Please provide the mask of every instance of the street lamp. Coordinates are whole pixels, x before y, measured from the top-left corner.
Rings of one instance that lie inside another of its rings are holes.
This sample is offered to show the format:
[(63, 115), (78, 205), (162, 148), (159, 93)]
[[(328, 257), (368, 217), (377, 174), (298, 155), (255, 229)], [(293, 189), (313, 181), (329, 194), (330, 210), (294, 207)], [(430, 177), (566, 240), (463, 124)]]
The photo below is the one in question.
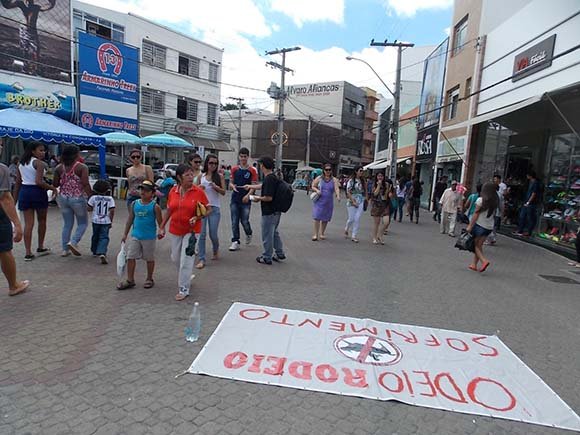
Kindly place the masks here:
[(371, 65), (363, 59), (347, 56), (345, 60), (355, 60), (363, 63), (368, 66), (379, 80), (394, 98), (394, 109), (392, 112), (392, 119), (391, 123), (392, 131), (391, 173), (391, 177), (394, 178), (396, 174), (396, 163), (397, 157), (398, 137), (399, 117), (400, 95), (400, 49), (399, 52), (397, 74), (397, 78), (395, 86), (395, 90), (394, 94)]
[[(307, 136), (306, 149), (306, 163), (305, 161), (306, 166), (310, 166), (310, 146), (311, 132), (314, 127), (312, 127), (312, 125), (313, 117), (309, 115), (308, 118)], [(327, 118), (331, 118), (335, 115), (331, 114), (327, 114), (321, 118), (317, 121), (315, 122), (319, 123), (323, 120)]]
[(346, 60), (352, 61), (350, 60), (355, 60), (363, 63), (367, 65), (372, 71), (393, 97), (394, 98), (396, 98), (396, 96), (382, 79), (372, 66), (369, 63), (362, 59), (354, 57), (348, 56), (347, 55)]

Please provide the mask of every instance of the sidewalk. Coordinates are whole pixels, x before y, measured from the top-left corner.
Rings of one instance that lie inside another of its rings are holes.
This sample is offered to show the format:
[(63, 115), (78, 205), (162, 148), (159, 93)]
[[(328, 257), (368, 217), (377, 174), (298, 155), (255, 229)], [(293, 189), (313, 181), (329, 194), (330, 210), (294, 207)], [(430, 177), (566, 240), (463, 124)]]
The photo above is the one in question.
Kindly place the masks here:
[[(485, 247), (492, 264), (484, 275), (467, 270), (469, 255), (452, 248), (455, 240), (440, 233), (430, 214), (422, 213), (420, 224), (394, 223), (383, 247), (370, 244), (371, 217), (363, 214), (359, 245), (344, 239), (345, 205), (338, 203), (324, 242), (311, 242), (311, 202), (299, 191), (292, 212), (283, 216), (281, 229), (289, 261), (265, 267), (254, 260), (260, 252), (259, 207), (253, 206), (254, 243), (238, 252), (227, 252), (230, 242), (229, 207), (224, 199), (220, 235), (222, 258), (196, 273), (192, 296), (184, 304), (173, 301), (176, 285), (175, 269), (169, 262), (167, 239), (157, 245), (156, 287), (143, 290), (144, 264), (137, 265), (137, 289), (117, 292), (114, 260), (126, 216), (125, 204), (120, 201), (112, 235), (110, 265), (104, 266), (90, 256), (62, 258), (55, 254), (24, 263), (21, 243), (15, 251), (20, 277), (32, 280), (30, 292), (9, 299), (5, 290), (0, 295), (0, 317), (3, 329), (0, 341), (0, 434), (212, 434), (330, 433), (334, 434), (399, 433), (493, 434), (498, 433), (543, 434), (570, 433), (540, 426), (377, 401), (189, 375), (174, 379), (190, 365), (233, 301), (237, 301), (485, 334), (496, 334), (570, 406), (580, 413), (580, 334), (580, 275), (573, 274), (564, 258), (538, 247), (501, 236), (496, 247)], [(185, 323), (195, 300), (201, 303), (203, 322), (200, 341), (189, 345), (182, 336)], [(58, 209), (49, 209), (49, 246), (58, 253), (61, 221)], [(557, 284), (538, 277), (542, 274), (576, 279), (577, 284)], [(90, 229), (80, 246), (88, 254)]]

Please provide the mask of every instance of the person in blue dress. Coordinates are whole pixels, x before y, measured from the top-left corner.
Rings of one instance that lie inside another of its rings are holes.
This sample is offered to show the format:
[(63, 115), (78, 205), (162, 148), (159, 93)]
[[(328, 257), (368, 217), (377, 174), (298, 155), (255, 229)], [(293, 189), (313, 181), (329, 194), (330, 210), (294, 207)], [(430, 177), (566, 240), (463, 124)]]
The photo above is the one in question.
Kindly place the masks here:
[(314, 233), (312, 237), (312, 241), (325, 240), (325, 234), (328, 222), (332, 219), (333, 212), (334, 196), (340, 203), (340, 193), (338, 180), (332, 174), (332, 167), (325, 164), (323, 174), (319, 176), (313, 181), (312, 190), (320, 195), (314, 203), (312, 215), (314, 222)]

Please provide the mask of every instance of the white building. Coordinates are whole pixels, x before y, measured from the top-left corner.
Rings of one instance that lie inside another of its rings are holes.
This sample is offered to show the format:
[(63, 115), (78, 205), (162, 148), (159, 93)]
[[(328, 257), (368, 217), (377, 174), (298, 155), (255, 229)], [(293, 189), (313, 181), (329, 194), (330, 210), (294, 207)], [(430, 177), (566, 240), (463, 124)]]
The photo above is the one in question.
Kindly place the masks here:
[[(219, 120), (221, 68), (223, 50), (200, 41), (131, 13), (127, 14), (87, 4), (73, 0), (73, 28), (76, 35), (78, 30), (85, 31), (139, 48), (141, 56), (140, 71), (139, 131), (141, 136), (165, 132), (183, 137), (197, 147), (203, 147), (205, 151), (220, 150), (229, 150), (229, 146), (222, 139), (219, 127)], [(179, 154), (174, 152), (166, 157), (168, 161), (180, 159)]]

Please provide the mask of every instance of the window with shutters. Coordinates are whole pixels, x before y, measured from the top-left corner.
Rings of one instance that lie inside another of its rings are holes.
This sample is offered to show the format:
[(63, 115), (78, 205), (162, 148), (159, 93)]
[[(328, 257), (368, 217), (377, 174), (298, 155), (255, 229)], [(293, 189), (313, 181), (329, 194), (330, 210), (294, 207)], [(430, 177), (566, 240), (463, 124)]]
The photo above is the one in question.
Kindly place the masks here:
[(209, 81), (215, 83), (217, 83), (218, 79), (218, 66), (214, 64), (210, 63), (209, 66)]
[(166, 67), (166, 48), (152, 43), (148, 41), (143, 40), (142, 49), (142, 59), (143, 63), (160, 68), (165, 69)]
[(146, 88), (142, 88), (141, 93), (141, 104), (142, 112), (147, 113), (159, 115), (165, 115), (165, 93), (161, 91)]
[(198, 58), (192, 57), (182, 54), (179, 55), (178, 71), (180, 74), (187, 75), (193, 77), (199, 78), (200, 61)]
[(216, 104), (208, 103), (207, 122), (208, 125), (217, 125), (217, 106)]
[(179, 97), (177, 107), (177, 118), (180, 119), (192, 121), (197, 121), (198, 105), (198, 101), (191, 99), (183, 97)]

